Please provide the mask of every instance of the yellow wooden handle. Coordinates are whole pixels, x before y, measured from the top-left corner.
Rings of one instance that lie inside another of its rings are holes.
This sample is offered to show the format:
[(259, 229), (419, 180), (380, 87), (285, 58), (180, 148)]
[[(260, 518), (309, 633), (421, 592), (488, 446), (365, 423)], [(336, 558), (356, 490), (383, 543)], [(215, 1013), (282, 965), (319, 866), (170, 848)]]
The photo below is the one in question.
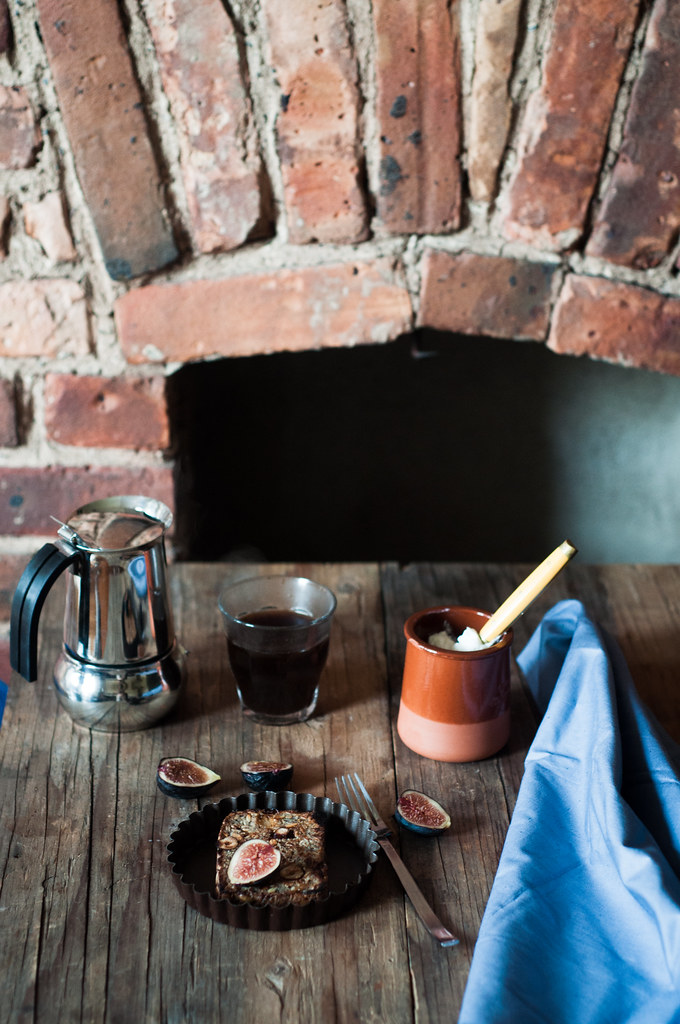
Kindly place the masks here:
[(566, 564), (578, 550), (566, 539), (526, 578), (487, 621), (480, 631), (481, 640), (486, 643), (491, 642), (512, 624)]

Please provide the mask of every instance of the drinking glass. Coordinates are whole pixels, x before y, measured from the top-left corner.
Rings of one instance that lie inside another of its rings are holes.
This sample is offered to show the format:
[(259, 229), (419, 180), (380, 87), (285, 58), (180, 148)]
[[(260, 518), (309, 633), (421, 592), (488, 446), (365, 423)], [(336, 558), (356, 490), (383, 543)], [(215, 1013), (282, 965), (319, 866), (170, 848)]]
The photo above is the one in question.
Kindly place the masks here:
[(332, 618), (336, 607), (336, 597), (330, 589), (303, 576), (270, 575), (250, 578), (227, 584), (220, 594), (219, 601), (231, 669), (235, 679), (238, 696), (245, 716), (263, 724), (284, 725), (305, 721), (314, 713), (317, 703), (320, 677), (327, 659)]

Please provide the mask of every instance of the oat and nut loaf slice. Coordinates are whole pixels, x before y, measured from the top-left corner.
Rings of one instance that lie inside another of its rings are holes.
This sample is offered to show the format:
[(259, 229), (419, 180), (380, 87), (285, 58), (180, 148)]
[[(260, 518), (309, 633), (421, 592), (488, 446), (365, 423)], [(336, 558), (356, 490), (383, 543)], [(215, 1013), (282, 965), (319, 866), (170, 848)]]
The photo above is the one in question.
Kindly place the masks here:
[[(324, 827), (311, 812), (288, 810), (245, 809), (230, 812), (222, 823), (217, 842), (216, 897), (257, 906), (283, 906), (289, 903), (303, 905), (326, 894), (328, 874), (325, 858)], [(237, 884), (228, 879), (229, 865), (237, 849), (250, 839), (261, 839), (278, 849), (280, 856), (279, 868), (259, 882)]]

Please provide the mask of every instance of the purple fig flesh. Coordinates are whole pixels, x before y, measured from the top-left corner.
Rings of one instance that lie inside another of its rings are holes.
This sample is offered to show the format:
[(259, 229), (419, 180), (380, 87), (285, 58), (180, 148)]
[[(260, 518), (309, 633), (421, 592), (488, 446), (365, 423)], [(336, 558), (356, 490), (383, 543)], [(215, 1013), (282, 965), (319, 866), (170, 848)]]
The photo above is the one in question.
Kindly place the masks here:
[(281, 857), (280, 851), (266, 841), (259, 839), (252, 839), (243, 843), (235, 852), (228, 866), (227, 873), (228, 880), (233, 884), (245, 884), (257, 882), (269, 876), (279, 867)]
[(395, 816), (399, 823), (412, 830), (424, 835), (434, 835), (442, 832), (451, 826), (451, 820), (448, 814), (441, 805), (427, 795), (414, 791), (404, 791), (398, 801)]
[(220, 776), (211, 770), (186, 757), (177, 756), (162, 759), (158, 766), (157, 773), (157, 783), (162, 792), (175, 797), (194, 797), (204, 794), (220, 780)]

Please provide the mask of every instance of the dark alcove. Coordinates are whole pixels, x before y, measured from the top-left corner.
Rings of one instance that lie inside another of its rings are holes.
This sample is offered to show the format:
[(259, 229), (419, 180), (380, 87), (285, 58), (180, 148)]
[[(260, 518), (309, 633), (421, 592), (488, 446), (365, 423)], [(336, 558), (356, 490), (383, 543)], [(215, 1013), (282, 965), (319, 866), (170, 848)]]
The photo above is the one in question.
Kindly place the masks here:
[[(436, 560), (537, 561), (568, 535), (589, 561), (665, 561), (679, 557), (680, 466), (680, 380), (583, 359), (555, 355), (540, 344), (459, 336), (426, 330), (387, 344), (229, 359), (185, 365), (168, 382), (177, 464), (177, 542), (179, 557), (200, 560), (254, 558), (267, 561)], [(658, 444), (662, 420), (665, 444)]]

